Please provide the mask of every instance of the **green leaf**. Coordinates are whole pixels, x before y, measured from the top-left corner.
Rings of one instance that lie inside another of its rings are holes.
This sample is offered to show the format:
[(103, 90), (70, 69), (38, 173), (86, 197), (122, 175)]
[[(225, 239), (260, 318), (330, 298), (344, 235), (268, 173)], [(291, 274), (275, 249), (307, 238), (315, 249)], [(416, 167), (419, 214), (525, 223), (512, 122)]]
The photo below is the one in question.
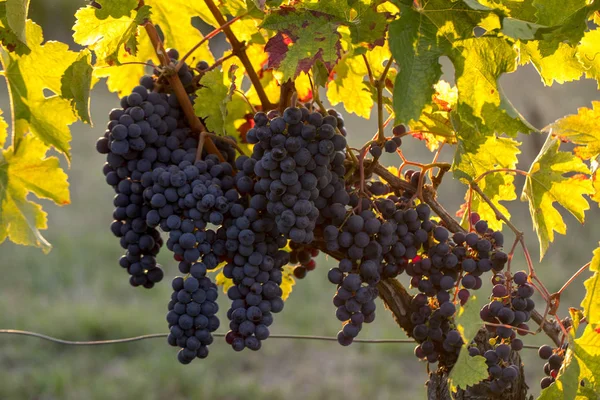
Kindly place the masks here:
[(82, 122), (91, 123), (90, 108), (90, 93), (92, 82), (92, 75), (93, 69), (91, 65), (91, 54), (87, 49), (80, 53), (78, 57), (65, 71), (61, 80), (61, 96), (66, 99), (70, 100), (74, 112)]
[(514, 47), (504, 39), (492, 37), (482, 37), (480, 38), (466, 39), (455, 44), (456, 50), (450, 56), (455, 66), (456, 82), (459, 94), (458, 105), (458, 112), (463, 120), (475, 127), (483, 134), (504, 133), (510, 136), (515, 136), (519, 133), (528, 133), (534, 130), (523, 118), (503, 95), (497, 81), (501, 74), (515, 72), (517, 65), (517, 53)]
[(591, 325), (587, 325), (581, 337), (575, 339), (572, 334), (569, 338), (569, 346), (567, 350), (563, 364), (554, 383), (542, 391), (538, 400), (573, 399), (598, 399), (600, 396), (600, 333), (598, 329), (594, 329)]
[(136, 10), (137, 1), (99, 0), (102, 8), (98, 9), (92, 6), (81, 8), (75, 14), (76, 22), (73, 28), (74, 32), (73, 37), (76, 43), (87, 47), (94, 52), (97, 58), (96, 65), (111, 65), (120, 63), (118, 55), (121, 47), (125, 47), (129, 53), (135, 56), (137, 52), (138, 37), (137, 39), (138, 26), (150, 17), (150, 7), (146, 5)]
[(227, 116), (227, 103), (232, 100), (227, 86), (223, 82), (223, 72), (219, 70), (215, 69), (204, 74), (200, 82), (202, 86), (197, 92), (197, 96), (194, 105), (194, 109), (197, 116), (204, 119), (205, 126), (209, 131), (219, 135), (226, 135), (225, 124)]
[[(43, 37), (41, 27), (28, 20), (27, 25), (27, 36), (31, 50), (29, 54), (21, 56), (0, 49), (0, 55), (4, 69), (4, 74), (8, 83), (14, 117), (13, 130), (13, 144), (18, 147), (21, 140), (26, 133), (30, 132), (47, 145), (53, 146), (70, 160), (70, 145), (71, 135), (68, 126), (76, 120), (71, 103), (71, 94), (66, 98), (62, 97), (63, 93), (63, 76), (70, 66), (78, 60), (80, 53), (69, 51), (68, 45), (53, 41), (43, 44)], [(86, 92), (82, 89), (78, 94), (76, 104), (87, 104), (88, 100), (83, 97)], [(44, 90), (48, 90), (54, 94), (48, 96), (44, 95)], [(84, 77), (80, 83), (84, 85)]]
[[(562, 235), (566, 233), (566, 224), (553, 203), (557, 203), (568, 211), (582, 223), (584, 222), (584, 212), (589, 209), (589, 204), (583, 195), (591, 195), (594, 191), (591, 181), (584, 174), (590, 174), (588, 167), (577, 157), (570, 153), (559, 151), (560, 141), (549, 136), (530, 168), (521, 197), (521, 201), (528, 201), (534, 227), (540, 243), (540, 259), (542, 259), (554, 237), (554, 230)], [(567, 177), (565, 174), (572, 175)]]
[(551, 85), (555, 81), (562, 83), (578, 79), (583, 73), (585, 69), (583, 64), (576, 58), (578, 44), (588, 27), (587, 23), (589, 15), (600, 8), (600, 3), (596, 2), (590, 3), (584, 0), (570, 0), (565, 2), (556, 0), (547, 1), (543, 0), (536, 3), (540, 19), (537, 23), (544, 24), (558, 24), (547, 28), (539, 29), (536, 35), (536, 40), (520, 44), (521, 54), (520, 63), (525, 64), (530, 62), (535, 66), (546, 85)]
[(29, 53), (30, 50), (27, 44), (26, 25), (27, 16), (29, 5), (29, 0), (4, 0), (0, 2), (0, 40), (9, 51), (13, 51), (20, 55)]
[(418, 118), (426, 104), (430, 102), (434, 91), (433, 86), (439, 79), (442, 73), (440, 64), (437, 59), (445, 52), (439, 47), (437, 35), (437, 28), (424, 14), (419, 13), (408, 7), (402, 7), (401, 18), (390, 24), (390, 47), (396, 61), (401, 69), (395, 80), (393, 101), (396, 118), (396, 124), (405, 123)]
[(586, 160), (597, 157), (600, 153), (600, 101), (592, 101), (592, 109), (583, 107), (578, 109), (578, 113), (574, 115), (570, 115), (562, 118), (549, 125), (546, 129), (549, 130), (552, 135), (573, 143), (579, 146), (574, 149), (575, 154), (579, 157)]
[(452, 392), (456, 392), (458, 388), (466, 389), (488, 378), (488, 374), (487, 365), (484, 357), (480, 356), (470, 357), (468, 350), (469, 345), (475, 337), (480, 329), (483, 325), (479, 316), (479, 306), (477, 296), (472, 295), (465, 304), (459, 309), (456, 319), (457, 330), (461, 333), (464, 343), (459, 354), (458, 360), (453, 367), (449, 375), (449, 387)]
[[(518, 161), (517, 156), (520, 152), (518, 141), (508, 138), (504, 138), (493, 136), (485, 136), (464, 124), (457, 128), (458, 144), (455, 154), (452, 168), (454, 176), (467, 184), (478, 178), (485, 173), (497, 169), (515, 169)], [(487, 175), (477, 183), (484, 193), (503, 214), (510, 218), (510, 212), (499, 202), (516, 200), (516, 196), (513, 175), (505, 172), (496, 172)], [(486, 220), (491, 228), (495, 230), (501, 230), (503, 222), (496, 218), (496, 214), (492, 209), (477, 193), (473, 191), (471, 201), (471, 211), (479, 213), (482, 219)], [(468, 216), (466, 212), (461, 223), (468, 224)], [(468, 201), (468, 193), (465, 200)]]
[(48, 252), (51, 246), (39, 231), (47, 228), (47, 216), (40, 205), (27, 200), (28, 193), (34, 193), (38, 198), (49, 199), (60, 205), (64, 205), (70, 203), (67, 176), (61, 168), (57, 157), (46, 157), (47, 147), (33, 135), (28, 135), (23, 138), (18, 147), (12, 146), (5, 150), (0, 150), (0, 244), (7, 238), (15, 243), (40, 247), (44, 252)]
[[(459, 94), (458, 111), (462, 119), (484, 134), (505, 133), (515, 137), (519, 132), (528, 133), (533, 129), (503, 95), (497, 81), (502, 74), (516, 71), (518, 53), (512, 42), (503, 37), (486, 36), (474, 37), (474, 30), (478, 27), (491, 31), (501, 28), (500, 17), (489, 7), (479, 6), (472, 8), (463, 1), (450, 2), (439, 0), (431, 0), (419, 8), (411, 8), (399, 3), (403, 15), (390, 26), (390, 44), (401, 71), (397, 77), (394, 95), (394, 109), (399, 122), (407, 122), (412, 119), (417, 119), (424, 107), (431, 99), (433, 85), (440, 75), (438, 58), (443, 55), (449, 57), (454, 64), (456, 82)], [(469, 1), (472, 6), (477, 4), (473, 1)]]
[(18, 39), (21, 43), (27, 45), (26, 30), (26, 23), (30, 0), (6, 0), (6, 17), (8, 25)]
[(533, 0), (533, 5), (537, 10), (536, 15), (538, 19), (537, 23), (549, 26), (555, 26), (563, 24), (568, 17), (582, 8), (586, 6), (587, 0)]
[(592, 259), (590, 263), (589, 270), (594, 273), (593, 276), (588, 279), (584, 282), (586, 289), (586, 294), (581, 303), (581, 307), (583, 308), (585, 317), (589, 324), (595, 329), (600, 325), (600, 246), (594, 250)]
[(340, 21), (325, 13), (314, 11), (285, 8), (277, 12), (273, 12), (266, 17), (261, 26), (265, 29), (277, 31), (276, 35), (271, 38), (265, 46), (265, 50), (269, 55), (269, 67), (275, 68), (283, 73), (283, 82), (296, 77), (302, 72), (308, 72), (317, 60), (322, 61), (331, 70), (341, 57), (341, 36), (337, 31)]

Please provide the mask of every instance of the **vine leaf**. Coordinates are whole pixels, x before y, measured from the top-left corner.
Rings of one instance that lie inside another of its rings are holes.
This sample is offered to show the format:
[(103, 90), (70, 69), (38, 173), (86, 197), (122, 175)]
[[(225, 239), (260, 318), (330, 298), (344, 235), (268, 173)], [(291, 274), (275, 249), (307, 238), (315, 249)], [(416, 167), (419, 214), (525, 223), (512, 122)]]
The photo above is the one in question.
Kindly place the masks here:
[[(455, 154), (452, 168), (454, 176), (467, 184), (487, 172), (496, 169), (515, 169), (518, 161), (517, 156), (520, 152), (518, 142), (510, 138), (491, 136), (485, 136), (477, 132), (466, 124), (462, 124), (457, 130), (458, 144)], [(499, 202), (504, 201), (511, 201), (516, 199), (516, 195), (513, 175), (502, 172), (496, 172), (487, 175), (477, 183), (483, 192), (487, 195), (496, 207), (510, 219), (510, 212)], [(503, 223), (496, 215), (492, 208), (477, 193), (473, 192), (471, 203), (471, 212), (477, 212), (489, 225), (493, 230), (501, 230)], [(468, 226), (468, 216), (466, 211), (463, 215), (462, 226)]]
[(26, 27), (26, 23), (29, 5), (29, 0), (5, 0), (0, 3), (0, 40), (4, 46), (11, 51), (15, 51), (19, 55), (27, 54), (30, 50), (27, 43)]
[(562, 140), (566, 140), (578, 145), (574, 150), (576, 155), (585, 160), (596, 157), (600, 154), (600, 101), (592, 101), (592, 109), (584, 107), (579, 108), (577, 114), (567, 116), (560, 119), (551, 124), (546, 128), (550, 131), (552, 135), (558, 137)]
[(600, 325), (600, 246), (594, 250), (592, 259), (589, 268), (590, 271), (594, 273), (593, 276), (588, 279), (584, 282), (586, 289), (586, 295), (582, 301), (581, 306), (584, 311), (584, 315), (589, 324), (595, 329)]
[(438, 81), (442, 74), (441, 65), (438, 60), (444, 53), (444, 49), (440, 46), (437, 34), (437, 28), (424, 14), (420, 13), (409, 7), (402, 6), (401, 18), (390, 24), (390, 46), (395, 59), (399, 66), (401, 72), (397, 75), (394, 87), (393, 103), (396, 116), (396, 124), (403, 123), (418, 119), (425, 105), (429, 103), (434, 92), (433, 85)]
[(569, 346), (566, 353), (563, 364), (558, 374), (554, 383), (542, 391), (538, 400), (571, 399), (579, 398), (586, 399), (597, 399), (600, 394), (600, 332), (591, 325), (589, 323), (579, 338), (575, 338), (573, 329), (569, 338)]
[(223, 72), (219, 70), (215, 69), (204, 74), (200, 82), (202, 86), (197, 92), (197, 96), (194, 102), (194, 108), (196, 115), (204, 119), (205, 126), (209, 131), (219, 135), (225, 135), (225, 123), (227, 116), (227, 104), (231, 99), (228, 88), (224, 83)]
[(600, 172), (599, 174), (600, 168), (600, 156), (595, 159), (591, 161), (592, 182), (595, 192), (591, 198), (598, 203), (600, 203)]
[(430, 103), (426, 105), (422, 111), (418, 121), (410, 121), (412, 136), (420, 140), (425, 140), (427, 147), (430, 151), (434, 151), (438, 149), (442, 143), (457, 144), (457, 139), (451, 119), (457, 103), (458, 93), (456, 87), (451, 85), (445, 81), (441, 80), (434, 85), (435, 92)]
[(579, 79), (585, 70), (584, 66), (577, 57), (577, 46), (587, 29), (587, 22), (590, 14), (596, 10), (600, 9), (598, 2), (590, 3), (584, 0), (573, 0), (566, 2), (561, 2), (557, 0), (545, 1), (538, 0), (534, 4), (538, 11), (538, 23), (549, 26), (539, 30), (535, 40), (520, 43), (520, 63), (524, 65), (530, 62), (535, 66), (546, 85), (551, 85), (554, 81), (562, 83)]
[(452, 369), (448, 377), (450, 390), (455, 393), (458, 388), (467, 389), (468, 386), (472, 386), (489, 377), (485, 357), (479, 356), (470, 357), (468, 350), (469, 345), (477, 334), (482, 325), (479, 315), (479, 308), (477, 296), (471, 296), (465, 304), (458, 311), (456, 319), (456, 326), (462, 337), (464, 343), (459, 354), (458, 360)]
[(600, 89), (600, 29), (597, 29), (585, 32), (584, 36), (581, 41), (577, 49), (577, 57), (582, 65), (584, 65), (586, 77), (590, 79), (594, 79), (598, 81), (598, 86)]
[(81, 121), (91, 124), (90, 108), (90, 92), (92, 84), (92, 75), (93, 69), (91, 65), (91, 53), (86, 49), (81, 52), (76, 59), (65, 71), (61, 79), (61, 96), (66, 99), (70, 100), (74, 112)]
[(241, 96), (236, 92), (236, 88), (234, 72), (237, 68), (236, 64), (232, 64), (226, 78), (222, 71), (216, 69), (208, 72), (203, 76), (200, 82), (202, 86), (197, 92), (197, 96), (194, 105), (195, 112), (199, 117), (203, 118), (207, 130), (221, 136), (229, 135), (235, 137), (242, 146), (244, 142), (236, 128), (245, 122), (244, 116), (251, 111), (248, 105)]
[(518, 54), (514, 45), (504, 37), (484, 36), (475, 38), (476, 27), (491, 31), (501, 28), (500, 17), (491, 8), (480, 6), (473, 9), (463, 1), (448, 2), (440, 0), (431, 0), (418, 8), (410, 8), (408, 4), (395, 0), (402, 12), (401, 18), (390, 25), (390, 47), (400, 67), (396, 80), (394, 95), (394, 111), (397, 116), (396, 123), (407, 123), (418, 118), (424, 108), (431, 100), (433, 85), (440, 77), (441, 71), (438, 60), (442, 56), (448, 56), (454, 65), (456, 82), (459, 94), (457, 110), (463, 120), (485, 134), (500, 133), (516, 136), (519, 132), (528, 133), (534, 130), (503, 95), (497, 81), (501, 74), (515, 72)]
[(373, 98), (369, 89), (368, 82), (364, 79), (367, 74), (367, 68), (362, 55), (357, 55), (347, 54), (336, 66), (333, 71), (334, 79), (327, 85), (327, 98), (333, 106), (343, 102), (345, 110), (350, 113), (354, 113), (359, 116), (365, 118), (369, 118), (374, 103)]
[[(88, 59), (76, 52), (69, 51), (68, 46), (62, 43), (51, 41), (43, 44), (43, 37), (41, 27), (28, 20), (27, 25), (27, 35), (31, 50), (29, 54), (21, 56), (0, 49), (0, 55), (9, 87), (14, 118), (13, 131), (13, 144), (17, 147), (25, 134), (29, 131), (47, 145), (53, 146), (70, 160), (70, 145), (71, 135), (68, 126), (77, 120), (71, 104), (72, 99), (76, 108), (87, 107), (86, 90), (82, 87), (89, 83), (85, 76), (77, 77), (79, 89), (77, 96), (73, 98), (73, 92), (63, 94), (63, 82), (76, 83), (63, 75), (73, 64), (79, 60), (78, 68), (85, 69), (84, 65)], [(47, 89), (54, 94), (47, 97), (43, 92)], [(84, 112), (78, 113), (80, 117), (85, 116)]]
[(123, 45), (134, 57), (137, 52), (138, 40), (137, 36), (138, 26), (150, 17), (150, 7), (146, 6), (136, 9), (138, 2), (129, 0), (125, 1), (115, 0), (100, 0), (101, 10), (91, 6), (80, 8), (75, 14), (76, 22), (73, 28), (74, 32), (73, 37), (76, 43), (93, 50), (97, 58), (96, 65), (111, 65), (119, 63), (119, 50)]
[[(554, 206), (555, 202), (566, 209), (582, 223), (584, 222), (584, 212), (589, 209), (589, 204), (583, 195), (591, 195), (594, 191), (591, 181), (584, 174), (590, 174), (589, 170), (582, 160), (570, 153), (559, 151), (560, 141), (549, 135), (543, 147), (530, 168), (521, 197), (521, 201), (528, 201), (534, 227), (540, 243), (540, 260), (542, 259), (554, 237), (554, 230), (562, 235), (566, 233), (566, 225), (558, 210)], [(573, 175), (568, 177), (564, 174)]]
[(279, 69), (283, 74), (283, 82), (296, 77), (302, 72), (308, 73), (317, 60), (322, 61), (330, 71), (341, 57), (341, 35), (336, 31), (341, 22), (329, 14), (312, 10), (301, 10), (288, 7), (282, 7), (276, 12), (269, 14), (262, 23), (262, 28), (278, 32), (265, 44), (265, 50), (269, 55), (269, 67)]
[(514, 47), (502, 38), (482, 37), (468, 39), (455, 43), (456, 49), (450, 56), (456, 69), (456, 84), (459, 94), (457, 110), (463, 120), (475, 127), (481, 132), (488, 135), (496, 132), (503, 133), (513, 137), (520, 133), (529, 133), (536, 130), (528, 124), (503, 94), (497, 81), (502, 74), (514, 72), (517, 67), (516, 59), (517, 53)]
[(573, 81), (579, 79), (583, 72), (583, 67), (577, 57), (577, 49), (567, 43), (559, 43), (556, 47), (548, 42), (540, 41), (533, 41), (520, 44), (521, 55), (519, 64), (524, 65), (530, 62), (536, 67), (545, 85), (551, 86), (555, 80), (559, 84)]
[[(198, 15), (206, 22), (214, 23), (211, 15), (203, 1), (197, 1), (171, 0), (167, 2), (156, 0), (148, 0), (144, 3), (150, 7), (153, 23), (159, 26), (164, 36), (165, 46), (175, 48), (181, 51), (187, 51), (202, 40), (203, 36), (192, 24), (192, 16)], [(96, 77), (107, 77), (107, 85), (110, 91), (115, 92), (122, 96), (131, 92), (146, 71), (146, 66), (135, 64), (96, 67), (94, 71)], [(134, 56), (122, 46), (118, 49), (118, 63), (131, 62), (151, 63), (158, 64), (158, 60), (150, 41), (144, 29), (137, 29), (138, 41), (137, 52)], [(215, 62), (207, 41), (191, 55), (198, 60), (203, 60), (209, 63)]]
[[(12, 146), (4, 150), (0, 150), (0, 244), (7, 238), (15, 243), (40, 247), (46, 253), (50, 251), (51, 246), (39, 231), (47, 228), (47, 215), (39, 204), (27, 200), (28, 193), (33, 193), (39, 198), (51, 200), (60, 205), (70, 204), (67, 176), (61, 168), (57, 157), (46, 157), (47, 146), (34, 136), (28, 134), (20, 142), (18, 147)], [(6, 131), (6, 124), (2, 118), (0, 125), (0, 129)]]

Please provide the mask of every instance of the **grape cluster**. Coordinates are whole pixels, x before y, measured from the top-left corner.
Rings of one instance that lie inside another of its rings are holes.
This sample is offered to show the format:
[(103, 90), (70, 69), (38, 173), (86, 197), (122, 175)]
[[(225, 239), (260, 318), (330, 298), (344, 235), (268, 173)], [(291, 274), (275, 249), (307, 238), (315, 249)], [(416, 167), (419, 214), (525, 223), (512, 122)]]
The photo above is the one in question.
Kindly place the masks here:
[(541, 389), (545, 389), (553, 383), (555, 382), (556, 378), (564, 360), (564, 352), (566, 348), (554, 349), (548, 345), (542, 345), (538, 350), (538, 354), (540, 358), (547, 361), (544, 366), (544, 372), (546, 376), (540, 381)]
[(431, 240), (425, 242), (423, 248), (424, 252), (412, 258), (406, 267), (406, 273), (411, 277), (411, 286), (415, 287), (421, 292), (413, 298), (410, 318), (414, 325), (413, 336), (419, 343), (415, 351), (416, 357), (433, 362), (444, 360), (445, 363), (452, 363), (457, 357), (463, 343), (457, 331), (452, 327), (451, 318), (455, 315), (457, 299), (462, 305), (468, 300), (471, 290), (478, 290), (482, 285), (481, 275), (492, 270), (501, 271), (508, 258), (500, 249), (503, 243), (502, 233), (489, 230), (486, 222), (473, 214), (472, 218), (477, 220), (474, 231), (469, 233), (457, 232), (451, 236), (447, 229), (432, 222), (427, 227), (431, 233)]
[[(485, 359), (488, 368), (489, 378), (489, 388), (492, 393), (497, 394), (502, 392), (510, 388), (512, 384), (516, 382), (520, 374), (519, 367), (511, 362), (511, 352), (522, 347), (522, 342), (518, 339), (514, 339), (511, 345), (503, 343), (498, 344), (495, 348), (486, 351), (482, 354)], [(473, 357), (481, 355), (478, 347), (469, 347), (469, 355)]]
[(504, 325), (505, 326), (486, 325), (487, 330), (501, 338), (509, 338), (514, 336), (514, 331), (509, 326), (517, 328), (516, 332), (523, 336), (530, 330), (526, 323), (530, 318), (531, 311), (535, 308), (535, 304), (531, 298), (534, 292), (533, 286), (529, 283), (527, 274), (523, 271), (515, 272), (510, 281), (506, 281), (505, 275), (496, 274), (492, 279), (494, 284), (490, 303), (483, 306), (480, 312), (480, 316), (483, 321), (496, 324)]
[[(290, 107), (286, 109), (281, 117), (277, 116), (271, 119), (265, 114), (259, 113), (254, 116), (255, 126), (247, 132), (248, 143), (255, 143), (252, 157), (256, 162), (253, 170), (259, 180), (254, 187), (254, 193), (263, 195), (266, 200), (266, 209), (269, 214), (274, 215), (277, 229), (293, 242), (309, 244), (314, 240), (314, 230), (319, 213), (315, 203), (319, 196), (326, 197), (332, 196), (335, 189), (331, 182), (338, 179), (331, 165), (337, 157), (343, 161), (346, 141), (342, 135), (335, 133), (339, 121), (333, 116), (324, 117), (318, 112), (310, 112), (305, 108)], [(251, 185), (248, 178), (243, 184)]]
[(392, 194), (385, 198), (376, 199), (372, 205), (369, 200), (350, 197), (350, 205), (364, 209), (360, 213), (348, 212), (343, 203), (330, 205), (331, 223), (324, 228), (323, 235), (328, 250), (341, 252), (348, 256), (340, 262), (338, 267), (330, 270), (328, 277), (332, 283), (339, 286), (333, 301), (337, 308), (336, 315), (345, 325), (337, 338), (342, 345), (349, 345), (359, 332), (363, 322), (371, 322), (374, 318), (375, 305), (374, 301), (378, 294), (376, 285), (383, 278), (394, 278), (405, 270), (409, 260), (416, 259), (419, 249), (428, 242), (433, 223), (430, 219), (430, 207), (424, 204), (414, 207), (407, 207), (407, 199)]
[(208, 354), (208, 347), (213, 341), (212, 333), (219, 327), (219, 320), (216, 316), (218, 305), (216, 301), (218, 295), (217, 286), (206, 277), (207, 267), (200, 263), (191, 266), (191, 275), (186, 278), (176, 277), (172, 283), (173, 293), (168, 306), (169, 311), (166, 317), (169, 325), (168, 343), (173, 346), (181, 348), (178, 354), (178, 360), (183, 364), (188, 364), (196, 358), (205, 358)]

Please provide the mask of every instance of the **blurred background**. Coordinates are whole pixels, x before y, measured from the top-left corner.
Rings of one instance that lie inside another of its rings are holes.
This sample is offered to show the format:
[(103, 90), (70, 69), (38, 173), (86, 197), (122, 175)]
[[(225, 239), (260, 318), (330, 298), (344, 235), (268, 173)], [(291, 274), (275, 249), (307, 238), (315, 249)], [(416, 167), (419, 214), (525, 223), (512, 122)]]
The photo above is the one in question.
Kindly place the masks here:
[[(260, 351), (236, 353), (220, 337), (210, 346), (210, 358), (183, 367), (176, 361), (176, 350), (161, 339), (102, 347), (67, 347), (26, 337), (0, 336), (0, 399), (188, 399), (361, 399), (424, 398), (428, 367), (414, 358), (412, 344), (354, 344), (346, 348), (332, 342), (269, 339)], [(93, 127), (79, 123), (72, 126), (73, 161), (69, 170), (72, 204), (63, 208), (42, 200), (44, 210), (48, 212), (49, 228), (44, 234), (54, 247), (48, 256), (37, 249), (4, 242), (0, 248), (0, 328), (31, 330), (71, 340), (102, 340), (166, 331), (165, 313), (170, 291), (169, 277), (151, 291), (130, 287), (127, 274), (117, 264), (122, 251), (110, 231), (113, 192), (105, 183), (102, 173), (103, 157), (95, 152), (95, 141), (103, 133), (108, 111), (118, 105), (118, 100), (101, 81), (92, 94)], [(600, 98), (595, 81), (584, 80), (550, 88), (544, 87), (535, 70), (528, 66), (500, 79), (506, 93), (516, 107), (533, 125), (539, 128)], [(334, 336), (340, 328), (331, 299), (335, 290), (325, 276), (335, 261), (320, 255), (317, 269), (296, 284), (283, 312), (276, 317), (272, 332), (282, 334), (305, 334)], [(564, 214), (569, 227), (568, 236), (558, 236), (537, 271), (550, 291), (557, 291), (570, 275), (590, 259), (600, 237), (598, 206), (593, 202), (582, 227), (571, 215)], [(71, 39), (74, 11), (86, 3), (79, 0), (31, 0), (30, 17), (43, 26), (46, 40), (61, 40), (76, 48)], [(363, 329), (360, 338), (406, 338), (379, 301), (376, 321)], [(535, 261), (539, 260), (538, 243), (532, 230), (527, 205), (517, 200), (507, 205), (518, 227), (526, 232), (526, 240)], [(448, 178), (440, 188), (439, 198), (452, 214), (463, 201), (466, 187)], [(376, 129), (376, 123), (346, 115), (351, 145), (360, 146)], [(525, 349), (522, 353), (532, 394), (538, 394), (543, 364), (534, 351)], [(544, 141), (544, 136), (524, 137), (519, 168), (527, 170)], [(583, 296), (583, 274), (563, 296), (560, 316), (566, 316), (568, 306), (578, 306)], [(415, 160), (426, 162), (431, 158), (423, 143), (410, 138), (403, 143), (404, 154)], [(170, 277), (179, 271), (166, 249), (158, 258)], [(3, 79), (0, 83), (0, 108), (10, 116), (6, 86)], [(226, 296), (221, 296), (221, 333), (226, 331)], [(526, 344), (550, 343), (549, 339), (540, 335), (525, 337)], [(384, 164), (399, 165), (397, 158), (387, 155)], [(524, 269), (523, 256), (519, 253), (515, 269)], [(447, 148), (443, 155), (443, 161), (451, 161), (452, 149)], [(447, 66), (444, 78), (452, 82), (452, 69)], [(518, 193), (522, 189), (523, 179), (516, 177)], [(513, 235), (506, 230), (507, 242), (512, 242)], [(484, 286), (479, 295), (485, 296), (489, 288)]]

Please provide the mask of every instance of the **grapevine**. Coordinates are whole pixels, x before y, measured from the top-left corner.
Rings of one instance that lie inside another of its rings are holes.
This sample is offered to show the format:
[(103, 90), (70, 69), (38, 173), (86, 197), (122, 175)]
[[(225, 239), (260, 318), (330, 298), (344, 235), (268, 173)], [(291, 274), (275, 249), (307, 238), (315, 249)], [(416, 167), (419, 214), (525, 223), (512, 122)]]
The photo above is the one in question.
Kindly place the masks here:
[[(509, 215), (519, 179), (524, 180), (521, 199), (528, 203), (542, 261), (557, 233), (565, 235), (567, 227), (556, 206), (561, 206), (583, 223), (591, 202), (598, 202), (599, 133), (595, 122), (600, 116), (600, 102), (537, 130), (506, 99), (497, 80), (527, 62), (534, 65), (546, 85), (585, 77), (597, 80), (599, 2), (568, 5), (569, 12), (531, 0), (520, 6), (479, 1), (361, 1), (321, 2), (307, 1), (197, 2), (160, 5), (155, 0), (123, 2), (91, 1), (77, 12), (73, 38), (86, 49), (76, 52), (57, 42), (44, 42), (41, 28), (13, 7), (0, 8), (2, 62), (12, 102), (10, 145), (4, 119), (0, 127), (0, 239), (51, 250), (40, 231), (47, 228), (45, 212), (26, 196), (29, 192), (63, 205), (70, 201), (67, 177), (51, 149), (71, 160), (68, 126), (77, 119), (90, 124), (89, 92), (99, 78), (107, 77), (108, 89), (120, 95), (94, 148), (105, 159), (98, 169), (113, 194), (111, 232), (124, 252), (117, 261), (132, 287), (152, 289), (168, 277), (172, 291), (165, 303), (167, 340), (180, 364), (207, 363), (214, 341), (223, 339), (235, 352), (262, 350), (270, 337), (294, 284), (305, 285), (324, 276), (331, 284), (331, 312), (340, 323), (336, 339), (341, 347), (364, 341), (363, 332), (385, 308), (414, 344), (414, 362), (425, 364), (429, 377), (427, 392), (429, 399), (529, 398), (521, 352), (529, 335), (546, 335), (552, 344), (540, 346), (538, 354), (544, 362), (540, 399), (598, 397), (600, 393), (597, 346), (600, 249), (554, 293), (528, 247), (521, 223)], [(528, 171), (517, 169), (523, 134), (547, 133), (547, 139)], [(465, 185), (464, 203), (453, 216), (438, 190), (451, 177)], [(565, 307), (560, 297), (586, 272), (592, 272), (581, 307)], [(454, 68), (454, 86), (443, 80), (439, 58), (447, 56)], [(347, 120), (349, 112), (371, 121), (372, 131), (364, 133)], [(222, 33), (230, 47), (217, 59), (209, 46)], [(423, 143), (433, 155), (428, 163), (415, 160), (411, 150)], [(550, 67), (561, 58), (575, 61), (566, 70)], [(198, 17), (210, 28), (205, 36), (191, 22)], [(157, 255), (169, 251), (169, 265), (158, 265)], [(30, 66), (41, 64), (47, 75), (31, 74)], [(446, 162), (444, 151), (454, 151), (452, 162)], [(226, 310), (226, 322), (218, 319), (219, 308)], [(40, 113), (55, 108), (58, 118)]]

